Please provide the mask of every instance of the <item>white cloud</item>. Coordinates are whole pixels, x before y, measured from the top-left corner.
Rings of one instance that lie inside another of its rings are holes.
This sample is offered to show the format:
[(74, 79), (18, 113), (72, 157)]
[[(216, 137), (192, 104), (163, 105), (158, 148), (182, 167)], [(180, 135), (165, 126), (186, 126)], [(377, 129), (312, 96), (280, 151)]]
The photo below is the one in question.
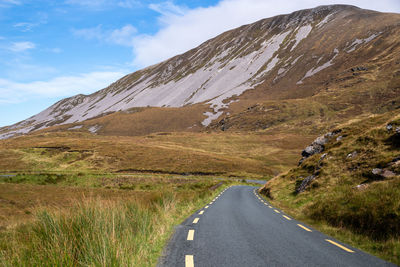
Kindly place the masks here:
[(16, 42), (12, 43), (8, 50), (10, 50), (14, 52), (22, 52), (28, 50), (33, 49), (37, 46), (34, 43), (26, 41), (27, 42)]
[(14, 24), (13, 26), (23, 32), (27, 32), (32, 31), (32, 29), (48, 22), (48, 17), (47, 13), (42, 12), (38, 12), (35, 17), (36, 17), (34, 21), (35, 22), (19, 22)]
[(132, 46), (133, 44), (133, 39), (136, 33), (137, 33), (137, 29), (131, 25), (129, 24), (124, 26), (120, 29), (116, 29), (110, 32), (106, 38), (107, 41), (117, 44), (128, 46)]
[(157, 3), (158, 4), (154, 3), (149, 5), (149, 8), (165, 16), (176, 15), (184, 15), (189, 9), (183, 6), (178, 6), (173, 3), (174, 2), (168, 1), (167, 2)]
[(0, 0), (0, 7), (12, 5), (20, 5), (21, 3), (20, 1), (14, 0)]
[[(182, 53), (223, 32), (258, 20), (307, 8), (312, 8), (320, 5), (335, 4), (338, 0), (306, 0), (286, 1), (264, 0), (221, 0), (217, 5), (206, 8), (189, 9), (175, 5), (170, 0), (161, 4), (152, 4), (148, 7), (160, 13), (159, 21), (161, 26), (160, 30), (153, 35), (141, 35), (136, 37), (134, 41), (134, 65), (138, 67), (145, 67), (169, 58), (175, 55)], [(340, 3), (354, 5), (364, 8), (382, 11), (395, 12), (400, 12), (400, 0), (394, 0), (368, 1), (363, 0), (342, 0)]]
[(95, 10), (102, 9), (109, 7), (113, 7), (113, 6), (125, 8), (134, 8), (138, 7), (142, 5), (140, 1), (134, 0), (68, 0), (64, 3), (71, 5), (79, 5), (79, 6)]
[(19, 28), (22, 32), (26, 32), (30, 31), (35, 27), (39, 25), (35, 23), (23, 22), (19, 22), (21, 23), (17, 23), (13, 25), (14, 27)]
[(135, 34), (137, 33), (137, 29), (133, 26), (128, 24), (119, 29), (107, 30), (103, 30), (102, 25), (97, 26), (92, 28), (80, 29), (75, 29), (71, 31), (77, 36), (82, 37), (86, 39), (91, 40), (95, 39), (101, 41), (120, 45), (127, 46), (132, 46)]
[(98, 26), (92, 28), (78, 29), (73, 29), (72, 31), (74, 35), (84, 38), (88, 40), (96, 39), (101, 40), (104, 38), (104, 34), (102, 29), (102, 25), (98, 25)]
[(126, 71), (105, 71), (101, 72), (93, 72), (75, 76), (61, 76), (45, 81), (38, 81), (23, 83), (14, 82), (6, 79), (0, 79), (0, 103), (19, 103), (33, 97), (65, 97), (77, 94), (86, 94), (94, 92), (109, 85), (126, 74)]
[(124, 1), (118, 1), (117, 5), (120, 7), (125, 8), (133, 8), (137, 7), (142, 6), (141, 2), (140, 1), (132, 0), (126, 0)]
[(24, 57), (19, 58), (15, 58), (8, 61), (4, 63), (3, 68), (2, 75), (7, 79), (20, 82), (30, 81), (37, 80), (43, 80), (55, 76), (58, 72), (56, 68), (49, 66), (44, 65), (34, 64), (28, 60)]
[(107, 0), (68, 0), (64, 3), (74, 5), (78, 5), (86, 7), (91, 7), (91, 8), (95, 7), (99, 7), (104, 5), (107, 4)]

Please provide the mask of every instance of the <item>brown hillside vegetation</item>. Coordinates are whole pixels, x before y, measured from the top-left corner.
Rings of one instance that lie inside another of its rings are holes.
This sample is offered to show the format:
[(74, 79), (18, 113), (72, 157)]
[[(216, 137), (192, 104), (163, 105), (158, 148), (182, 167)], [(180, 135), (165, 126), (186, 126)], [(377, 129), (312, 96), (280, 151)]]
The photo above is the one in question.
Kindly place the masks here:
[(198, 133), (161, 133), (138, 137), (125, 137), (92, 135), (84, 133), (64, 132), (57, 132), (32, 135), (0, 141), (0, 169), (4, 172), (54, 171), (63, 172), (153, 172), (185, 174), (204, 174), (243, 177), (254, 177), (265, 178), (286, 170), (295, 163), (297, 151), (314, 137), (306, 135), (281, 134), (277, 135), (259, 134), (220, 134)]
[[(206, 117), (203, 115), (204, 105), (191, 105), (181, 108), (160, 108), (156, 107), (134, 108), (121, 112), (117, 112), (107, 115), (77, 123), (50, 127), (40, 131), (41, 132), (71, 131), (76, 132), (87, 132), (92, 127), (99, 128), (96, 134), (111, 136), (137, 136), (146, 135), (151, 133), (164, 132), (188, 132), (199, 131), (202, 127), (201, 122)], [(80, 128), (72, 129), (79, 126)]]
[[(275, 177), (265, 185), (261, 192), (267, 195), (273, 202), (287, 210), (294, 215), (315, 225), (324, 224), (337, 228), (328, 233), (341, 237), (345, 236), (345, 240), (373, 253), (384, 256), (390, 260), (400, 264), (400, 170), (399, 166), (400, 148), (400, 118), (397, 112), (389, 112), (345, 125), (337, 126), (341, 131), (325, 145), (325, 150), (308, 158), (299, 166), (280, 176)], [(296, 191), (306, 178), (313, 174), (317, 176), (307, 186), (305, 191), (300, 193)], [(351, 234), (345, 235), (346, 231)]]
[[(148, 178), (146, 187), (128, 188), (123, 189), (111, 186), (115, 181), (118, 185), (125, 178), (132, 182), (132, 177), (110, 177), (105, 184), (79, 187), (48, 183), (37, 185), (36, 177), (26, 175), (27, 181), (34, 184), (0, 183), (0, 266), (87, 266), (91, 265), (106, 266), (154, 266), (168, 238), (172, 233), (174, 226), (200, 207), (216, 193), (211, 190), (219, 182), (208, 180), (191, 179), (179, 180), (169, 179), (158, 186), (155, 180)], [(143, 186), (139, 179), (138, 183), (128, 183), (132, 185)]]

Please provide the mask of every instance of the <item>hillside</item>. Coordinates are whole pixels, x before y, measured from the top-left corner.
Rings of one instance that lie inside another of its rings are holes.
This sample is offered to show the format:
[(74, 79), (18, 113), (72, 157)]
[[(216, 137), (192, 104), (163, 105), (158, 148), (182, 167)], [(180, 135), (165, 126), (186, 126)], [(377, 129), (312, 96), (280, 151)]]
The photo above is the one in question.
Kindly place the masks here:
[[(338, 126), (334, 131), (317, 139), (303, 151), (302, 155), (298, 154), (299, 166), (269, 181), (260, 191), (268, 197), (275, 203), (296, 216), (316, 225), (325, 224), (335, 228), (336, 232), (344, 233), (349, 232), (356, 236), (346, 235), (347, 242), (351, 242), (371, 252), (382, 255), (395, 262), (400, 264), (400, 244), (399, 239), (400, 227), (400, 117), (397, 110), (350, 123)], [(357, 234), (367, 238), (362, 239)]]
[[(290, 114), (289, 117), (302, 117), (304, 113), (317, 112), (325, 114), (334, 121), (339, 117), (359, 115), (365, 112), (378, 112), (382, 109), (391, 109), (399, 104), (397, 89), (399, 84), (398, 65), (400, 61), (399, 50), (399, 15), (363, 10), (352, 6), (336, 5), (319, 7), (262, 20), (224, 33), (183, 54), (123, 77), (108, 87), (90, 95), (79, 95), (62, 100), (38, 114), (22, 122), (0, 129), (0, 138), (7, 138), (43, 129), (83, 131), (108, 135), (139, 135), (162, 131), (200, 131), (214, 122), (214, 127), (223, 117), (228, 129), (264, 129), (288, 119), (282, 118), (269, 118), (270, 110), (282, 109), (278, 106), (282, 99), (290, 102), (294, 99), (306, 99), (316, 104), (316, 110), (308, 111), (308, 105), (303, 105), (299, 110), (302, 114)], [(259, 103), (263, 107), (258, 114), (246, 112)], [(159, 122), (167, 117), (178, 121), (172, 124)], [(144, 120), (150, 126), (143, 126)], [(69, 125), (59, 128), (53, 126)], [(123, 122), (117, 125), (116, 120)]]
[(266, 179), (287, 170), (297, 162), (297, 155), (302, 143), (310, 142), (314, 136), (299, 136), (292, 134), (266, 135), (252, 134), (219, 134), (197, 133), (160, 133), (137, 137), (121, 137), (92, 135), (88, 133), (64, 132), (34, 134), (0, 141), (0, 169), (2, 173), (46, 172), (69, 173), (155, 173), (171, 174), (219, 176), (225, 177)]

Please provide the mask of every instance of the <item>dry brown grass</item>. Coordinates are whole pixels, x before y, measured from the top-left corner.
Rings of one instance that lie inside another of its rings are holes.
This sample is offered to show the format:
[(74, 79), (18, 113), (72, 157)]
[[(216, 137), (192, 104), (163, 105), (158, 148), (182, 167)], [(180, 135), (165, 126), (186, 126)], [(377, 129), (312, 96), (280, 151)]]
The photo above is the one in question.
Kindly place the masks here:
[(0, 229), (11, 227), (33, 220), (35, 212), (40, 209), (55, 210), (60, 210), (70, 208), (85, 199), (96, 198), (113, 201), (118, 199), (128, 201), (141, 199), (146, 202), (154, 192), (119, 190), (109, 190), (102, 188), (94, 188), (74, 187), (54, 185), (15, 184), (5, 183), (0, 183)]
[[(393, 164), (399, 155), (400, 135), (386, 129), (386, 125), (390, 123), (396, 128), (400, 123), (398, 112), (389, 112), (384, 114), (373, 116), (341, 125), (343, 139), (339, 141), (335, 138), (325, 145), (326, 158), (320, 163), (321, 154), (314, 155), (305, 160), (299, 167), (294, 168), (285, 174), (276, 177), (269, 181), (262, 191), (268, 195), (273, 203), (281, 207), (297, 218), (303, 220), (332, 235), (344, 241), (395, 263), (400, 263), (400, 256), (399, 252), (400, 244), (399, 228), (400, 222), (400, 180), (398, 164)], [(314, 174), (319, 165), (318, 176), (311, 182), (306, 191), (298, 194), (294, 191), (308, 175)], [(382, 168), (390, 170), (398, 174), (391, 177), (385, 178), (372, 173), (373, 168)]]
[(39, 132), (65, 131), (77, 125), (84, 127), (72, 131), (78, 132), (87, 132), (90, 127), (98, 125), (101, 126), (97, 133), (102, 135), (113, 136), (135, 136), (146, 135), (151, 133), (162, 132), (198, 131), (202, 128), (200, 123), (206, 118), (203, 114), (204, 110), (208, 108), (204, 105), (201, 104), (191, 105), (180, 108), (165, 108), (159, 107), (133, 108), (123, 112), (117, 112), (104, 116), (77, 123), (50, 127)]
[[(119, 171), (130, 172), (140, 171), (174, 173), (194, 173), (261, 177), (270, 176), (285, 170), (294, 165), (297, 152), (315, 136), (284, 134), (275, 135), (251, 133), (212, 134), (208, 133), (162, 133), (139, 137), (98, 136), (82, 133), (58, 132), (56, 133), (44, 133), (0, 141), (0, 154), (3, 160), (0, 165), (3, 172), (18, 171), (34, 171), (105, 172), (115, 172)], [(13, 156), (9, 160), (10, 150)]]
[[(2, 266), (93, 266), (154, 266), (168, 238), (172, 233), (174, 225), (178, 224), (186, 217), (212, 198), (214, 191), (210, 189), (219, 182), (199, 180), (184, 181), (183, 186), (181, 179), (171, 180), (160, 188), (156, 181), (162, 180), (157, 178), (153, 182), (145, 181), (149, 186), (144, 190), (139, 188), (126, 190), (116, 189), (121, 182), (119, 177), (115, 182), (110, 179), (102, 185), (110, 189), (100, 188), (87, 188), (67, 187), (51, 185), (36, 185), (0, 183), (0, 203), (6, 205), (0, 205), (0, 261)], [(127, 179), (131, 183), (140, 184), (140, 180)]]

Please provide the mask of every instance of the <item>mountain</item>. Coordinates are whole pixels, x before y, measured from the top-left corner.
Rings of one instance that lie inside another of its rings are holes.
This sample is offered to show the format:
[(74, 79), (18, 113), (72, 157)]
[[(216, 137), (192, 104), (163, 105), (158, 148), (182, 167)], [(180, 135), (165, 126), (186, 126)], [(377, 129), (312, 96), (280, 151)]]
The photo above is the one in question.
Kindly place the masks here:
[[(344, 100), (357, 110), (364, 112), (376, 112), (378, 107), (394, 108), (400, 104), (399, 94), (400, 56), (400, 15), (364, 10), (353, 6), (334, 5), (319, 7), (261, 20), (224, 33), (183, 54), (125, 76), (108, 87), (89, 95), (79, 95), (61, 100), (38, 114), (16, 124), (0, 129), (0, 138), (4, 139), (42, 129), (85, 131), (101, 134), (127, 135), (144, 134), (160, 131), (197, 131), (207, 127), (211, 129), (265, 129), (277, 123), (269, 120), (262, 121), (270, 112), (272, 107), (286, 100), (291, 106), (293, 99), (308, 99), (326, 106), (336, 114), (349, 112), (343, 103), (334, 100)], [(256, 109), (259, 113), (250, 113)]]

